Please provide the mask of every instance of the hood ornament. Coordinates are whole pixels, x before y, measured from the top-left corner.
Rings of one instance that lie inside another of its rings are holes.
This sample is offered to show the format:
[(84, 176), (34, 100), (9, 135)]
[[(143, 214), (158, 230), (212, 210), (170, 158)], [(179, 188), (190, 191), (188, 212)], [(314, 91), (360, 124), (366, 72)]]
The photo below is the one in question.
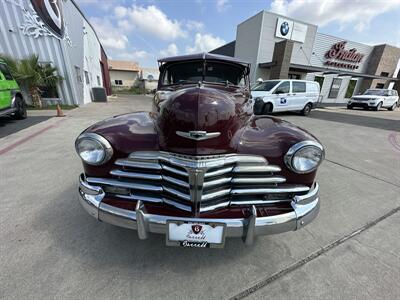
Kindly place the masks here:
[(190, 131), (186, 132), (180, 131), (176, 131), (176, 134), (179, 136), (190, 139), (198, 141), (205, 140), (213, 138), (220, 136), (221, 133), (219, 132), (209, 132), (209, 133), (206, 131)]

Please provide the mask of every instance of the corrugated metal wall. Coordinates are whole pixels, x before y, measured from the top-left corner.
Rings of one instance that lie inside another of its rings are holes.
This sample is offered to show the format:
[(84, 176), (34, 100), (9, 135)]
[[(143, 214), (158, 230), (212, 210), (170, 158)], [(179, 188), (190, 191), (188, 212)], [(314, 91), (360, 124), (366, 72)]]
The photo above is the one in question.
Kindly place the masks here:
[[(59, 39), (53, 36), (40, 36), (36, 37), (24, 35), (20, 25), (25, 24), (24, 14), (27, 11), (32, 13), (29, 0), (0, 0), (0, 53), (6, 54), (18, 59), (26, 57), (32, 54), (38, 54), (40, 62), (50, 62), (57, 68), (59, 73), (64, 79), (58, 87), (58, 93), (64, 104), (84, 104), (83, 83), (78, 81), (75, 66), (79, 67), (83, 79), (84, 60), (83, 55), (84, 51), (83, 46), (83, 25), (84, 19), (79, 11), (71, 1), (61, 1), (68, 34), (72, 43), (70, 44), (64, 39)], [(100, 54), (100, 43), (99, 45), (99, 56)]]

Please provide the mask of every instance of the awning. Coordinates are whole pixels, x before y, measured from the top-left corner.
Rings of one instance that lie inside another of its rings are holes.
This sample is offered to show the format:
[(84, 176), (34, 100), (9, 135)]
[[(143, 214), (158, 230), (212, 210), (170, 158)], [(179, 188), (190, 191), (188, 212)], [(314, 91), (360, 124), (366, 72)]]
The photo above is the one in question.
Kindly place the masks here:
[[(338, 74), (338, 76), (350, 76), (356, 78), (377, 79), (389, 81), (399, 81), (399, 78), (388, 77), (355, 72), (335, 69), (323, 67), (319, 67), (306, 65), (294, 64), (291, 63), (289, 67), (290, 71), (307, 72), (305, 73), (320, 72), (326, 74)], [(260, 63), (259, 66), (261, 68), (271, 68), (277, 64), (274, 62), (269, 62), (267, 63)]]

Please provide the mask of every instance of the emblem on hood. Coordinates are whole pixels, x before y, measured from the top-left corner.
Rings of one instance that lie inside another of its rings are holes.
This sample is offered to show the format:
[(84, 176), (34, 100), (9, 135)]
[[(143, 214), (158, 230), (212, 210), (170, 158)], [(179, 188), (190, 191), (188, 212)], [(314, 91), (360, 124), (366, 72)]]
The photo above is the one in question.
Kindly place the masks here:
[(219, 132), (212, 132), (208, 133), (207, 131), (190, 131), (186, 132), (180, 131), (176, 131), (176, 134), (182, 137), (199, 141), (202, 140), (206, 140), (212, 138), (214, 138), (220, 136), (221, 133)]

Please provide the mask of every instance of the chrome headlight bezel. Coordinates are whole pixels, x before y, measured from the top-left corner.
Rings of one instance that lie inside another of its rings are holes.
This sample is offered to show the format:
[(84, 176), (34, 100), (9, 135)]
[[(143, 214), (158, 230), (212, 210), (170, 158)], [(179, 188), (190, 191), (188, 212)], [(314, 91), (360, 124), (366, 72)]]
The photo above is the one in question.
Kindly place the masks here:
[[(87, 164), (96, 166), (101, 165), (109, 161), (113, 155), (113, 149), (109, 141), (102, 136), (98, 134), (94, 133), (84, 133), (79, 136), (78, 137), (75, 142), (75, 148), (77, 153), (82, 160), (84, 162)], [(91, 162), (84, 159), (79, 151), (79, 145), (82, 141), (86, 141), (84, 140), (92, 142), (100, 146), (104, 153), (102, 156), (101, 160), (100, 160), (96, 162)]]
[[(299, 174), (305, 174), (310, 173), (316, 170), (325, 158), (325, 151), (323, 147), (320, 143), (313, 141), (303, 141), (298, 143), (297, 143), (290, 148), (286, 154), (284, 158), (284, 161), (287, 167), (292, 171)], [(320, 151), (321, 157), (319, 161), (313, 168), (306, 170), (299, 170), (294, 167), (293, 160), (296, 156), (296, 154), (300, 152), (299, 151), (304, 149), (305, 148), (312, 148), (316, 149)]]

